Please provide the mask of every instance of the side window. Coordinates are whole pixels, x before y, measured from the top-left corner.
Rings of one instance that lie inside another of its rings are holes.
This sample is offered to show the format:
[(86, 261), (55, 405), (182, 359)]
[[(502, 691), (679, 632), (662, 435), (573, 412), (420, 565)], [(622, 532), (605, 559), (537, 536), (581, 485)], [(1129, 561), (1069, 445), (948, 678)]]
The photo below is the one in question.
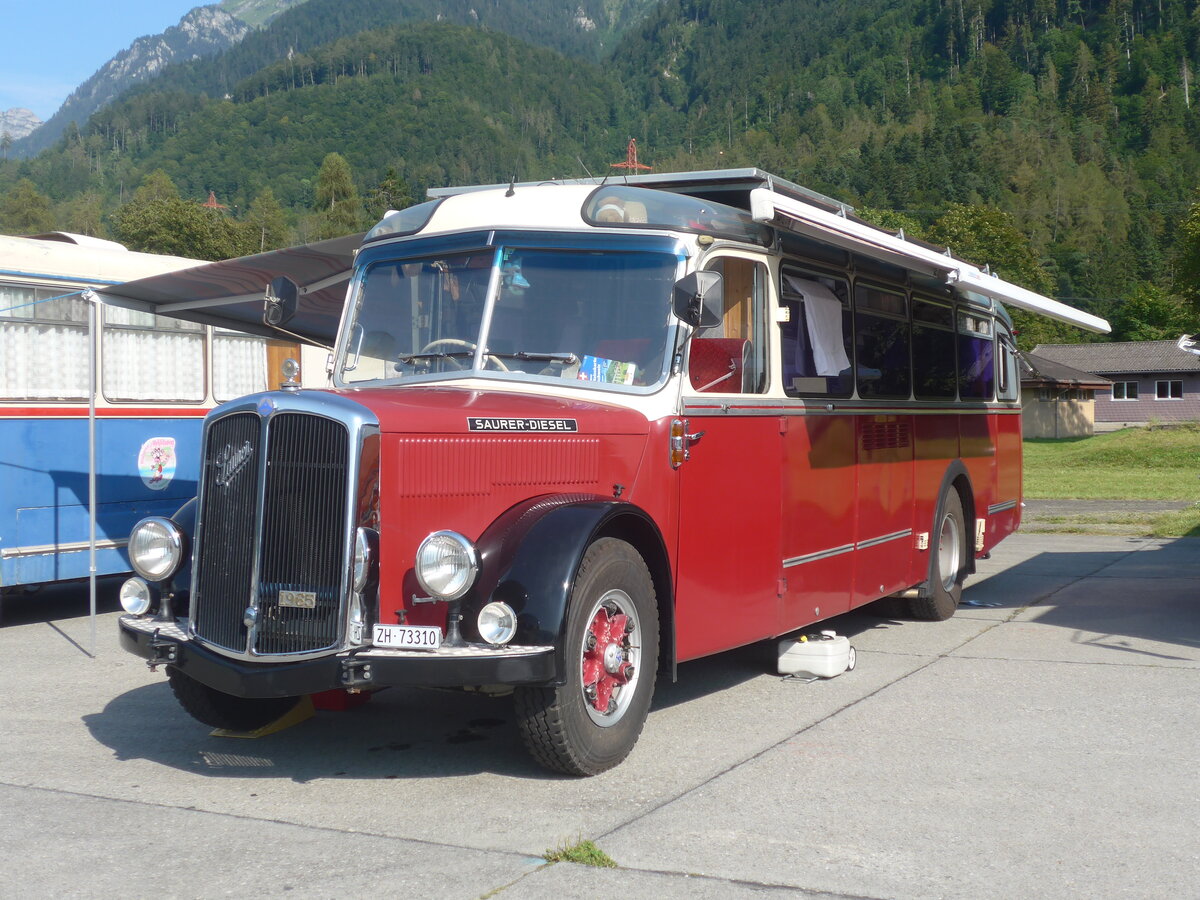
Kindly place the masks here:
[(0, 368), (0, 399), (85, 399), (88, 391), (88, 303), (71, 289), (4, 284), (0, 286)]
[(150, 313), (113, 307), (104, 309), (102, 379), (102, 389), (106, 398), (115, 401), (155, 400), (160, 401), (199, 402), (205, 400), (205, 326)]
[(896, 398), (905, 399), (910, 396), (910, 346), (906, 296), (902, 293), (862, 284), (855, 284), (855, 337), (857, 386), (860, 397)]
[(1013, 401), (1019, 398), (1019, 376), (1015, 343), (1007, 327), (997, 324), (997, 344), (999, 351), (997, 366), (997, 391), (999, 399)]
[(954, 312), (952, 306), (913, 296), (913, 352), (914, 396), (920, 400), (954, 400), (957, 395), (957, 369), (955, 353), (956, 342), (955, 337)]
[[(268, 371), (268, 345), (264, 339), (223, 328), (215, 328), (212, 337), (212, 392), (215, 400), (221, 402), (276, 386), (283, 379), (278, 367), (272, 372)], [(299, 360), (299, 349), (297, 344), (293, 356)], [(271, 379), (276, 385), (268, 384)]]
[(761, 262), (733, 257), (721, 257), (708, 267), (722, 275), (725, 309), (722, 323), (694, 335), (690, 343), (688, 370), (692, 389), (701, 392), (728, 393), (764, 393), (767, 387), (766, 293), (767, 269)]
[(958, 316), (959, 393), (963, 399), (991, 400), (994, 395), (994, 352), (992, 320), (988, 315), (971, 311), (960, 310)]
[(785, 266), (781, 276), (780, 291), (782, 318), (780, 322), (784, 392), (793, 397), (820, 395), (847, 397), (852, 393), (851, 362), (853, 334), (849, 301), (849, 288), (846, 281)]

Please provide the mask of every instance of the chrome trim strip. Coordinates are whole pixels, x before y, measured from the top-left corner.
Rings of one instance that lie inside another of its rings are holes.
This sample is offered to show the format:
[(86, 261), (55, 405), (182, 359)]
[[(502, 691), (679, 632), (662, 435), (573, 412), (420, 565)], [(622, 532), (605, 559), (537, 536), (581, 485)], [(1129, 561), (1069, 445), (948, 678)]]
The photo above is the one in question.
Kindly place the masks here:
[(988, 515), (993, 515), (1000, 512), (1015, 508), (1018, 501), (1014, 499), (994, 504), (988, 506), (987, 511)]
[(883, 544), (888, 542), (905, 538), (912, 535), (912, 528), (858, 542), (857, 549), (863, 549)]
[(837, 547), (783, 560), (782, 567), (787, 568), (833, 557), (857, 550), (865, 549), (911, 536), (913, 532), (911, 528), (851, 544), (842, 545)]
[[(60, 553), (68, 553), (81, 552), (89, 549), (91, 545), (87, 540), (67, 543), (6, 548), (0, 549), (0, 558), (15, 558)], [(95, 548), (99, 550), (121, 549), (128, 545), (128, 539), (107, 539), (96, 541)]]
[(919, 416), (942, 415), (1021, 415), (1021, 407), (1001, 405), (943, 406), (921, 406), (911, 405), (888, 407), (849, 400), (805, 401), (791, 399), (765, 398), (759, 403), (742, 397), (726, 399), (683, 397), (681, 416), (743, 416), (870, 415)]
[(856, 548), (854, 544), (841, 545), (842, 546), (809, 554), (783, 560), (783, 567), (786, 568), (802, 564), (832, 557), (853, 551)]

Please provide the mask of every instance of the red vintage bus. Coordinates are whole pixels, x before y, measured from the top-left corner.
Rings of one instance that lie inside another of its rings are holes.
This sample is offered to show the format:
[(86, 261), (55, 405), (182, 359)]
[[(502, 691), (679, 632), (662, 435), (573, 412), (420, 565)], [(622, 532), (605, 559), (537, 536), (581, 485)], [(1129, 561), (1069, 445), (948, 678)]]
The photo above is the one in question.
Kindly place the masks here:
[[(341, 315), (326, 391), (291, 384), (220, 406), (206, 418), (199, 497), (174, 516), (146, 519), (133, 532), (129, 550), (140, 575), (126, 584), (122, 645), (165, 669), (183, 708), (204, 723), (249, 730), (282, 716), (305, 695), (337, 689), (363, 693), (396, 684), (511, 687), (519, 727), (534, 758), (551, 769), (586, 776), (625, 759), (642, 731), (657, 677), (673, 678), (677, 663), (791, 632), (882, 598), (900, 598), (914, 617), (940, 620), (953, 614), (976, 558), (1019, 527), (1021, 501), (1020, 392), (1011, 322), (999, 299), (1101, 331), (1104, 321), (1023, 290), (934, 248), (868, 226), (842, 204), (754, 169), (626, 178), (617, 183), (527, 184), (433, 191), (431, 201), (389, 215), (365, 236), (350, 267), (348, 245), (217, 264), (210, 277), (229, 297), (199, 296), (194, 312), (246, 330), (245, 285), (271, 283), (261, 327), (295, 336), (333, 308)], [(170, 303), (177, 316), (198, 291), (173, 284), (168, 276), (120, 288), (109, 302)]]

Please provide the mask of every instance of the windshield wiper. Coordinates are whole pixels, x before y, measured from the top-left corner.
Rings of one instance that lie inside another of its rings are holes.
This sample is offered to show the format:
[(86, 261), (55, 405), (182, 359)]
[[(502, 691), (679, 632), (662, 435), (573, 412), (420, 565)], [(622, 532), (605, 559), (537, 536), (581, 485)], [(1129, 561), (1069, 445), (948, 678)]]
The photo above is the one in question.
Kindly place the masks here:
[(460, 351), (443, 351), (420, 353), (408, 355), (404, 355), (397, 357), (400, 362), (407, 363), (411, 363), (415, 361), (440, 358), (449, 359), (474, 356), (474, 350), (464, 350)]
[(511, 359), (516, 359), (532, 361), (541, 361), (560, 362), (568, 365), (572, 365), (579, 362), (579, 358), (575, 354), (568, 352), (542, 352), (520, 351), (508, 353), (489, 351), (487, 355)]

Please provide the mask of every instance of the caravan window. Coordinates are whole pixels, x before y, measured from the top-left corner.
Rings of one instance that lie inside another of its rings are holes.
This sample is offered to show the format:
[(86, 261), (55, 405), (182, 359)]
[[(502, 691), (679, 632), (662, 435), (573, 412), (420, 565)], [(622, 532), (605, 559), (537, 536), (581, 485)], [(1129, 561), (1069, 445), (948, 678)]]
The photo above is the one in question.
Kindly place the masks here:
[(782, 273), (780, 289), (783, 386), (789, 396), (824, 395), (838, 397), (850, 397), (853, 387), (850, 375), (853, 336), (849, 300), (849, 289), (846, 281), (785, 266)]

